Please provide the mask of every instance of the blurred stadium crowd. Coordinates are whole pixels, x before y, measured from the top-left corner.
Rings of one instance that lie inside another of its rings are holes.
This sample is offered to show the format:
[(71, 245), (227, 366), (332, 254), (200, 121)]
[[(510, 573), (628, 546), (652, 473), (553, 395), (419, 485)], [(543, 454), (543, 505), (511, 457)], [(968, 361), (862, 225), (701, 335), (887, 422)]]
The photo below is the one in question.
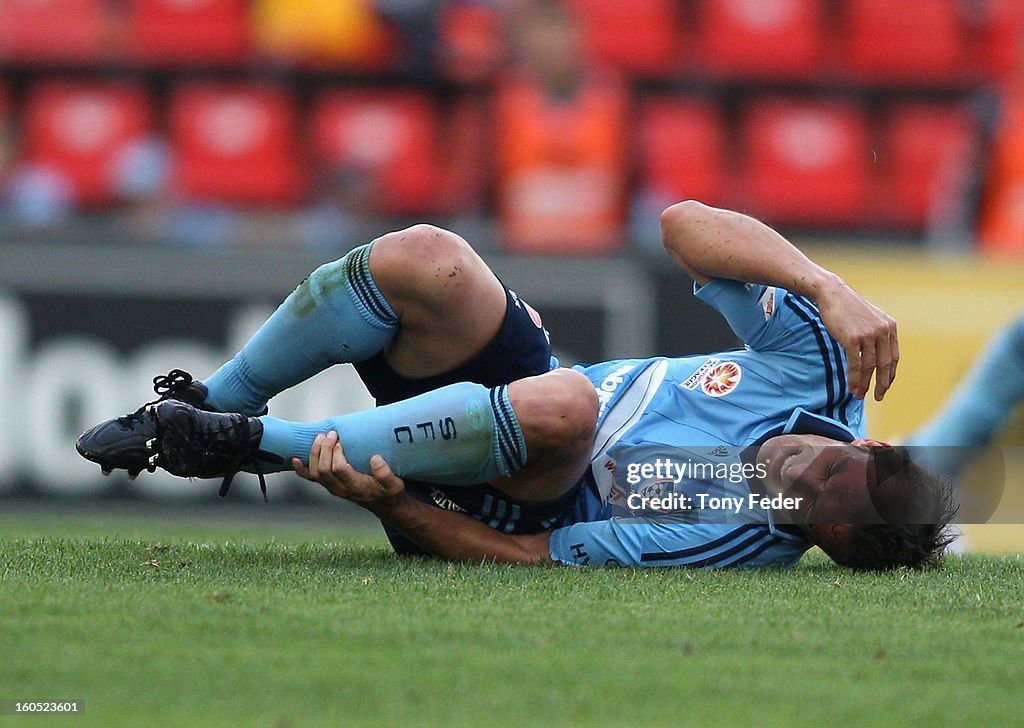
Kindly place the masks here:
[(860, 233), (1024, 253), (1024, 67), (1020, 51), (1022, 0), (171, 0), (5, 0), (0, 3), (0, 222), (6, 236), (51, 235), (58, 230), (191, 245), (269, 244), (338, 249), (380, 231), (381, 225), (419, 218), (488, 230), (512, 252), (597, 253), (657, 244), (657, 210), (670, 201), (690, 197), (751, 212), (784, 229)]

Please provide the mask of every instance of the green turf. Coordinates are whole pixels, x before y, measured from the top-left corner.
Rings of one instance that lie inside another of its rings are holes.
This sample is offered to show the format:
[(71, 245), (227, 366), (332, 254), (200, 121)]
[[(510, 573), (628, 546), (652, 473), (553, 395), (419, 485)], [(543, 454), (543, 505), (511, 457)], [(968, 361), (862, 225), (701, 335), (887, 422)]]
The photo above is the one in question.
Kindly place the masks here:
[[(791, 572), (633, 571), (447, 564), (396, 559), (375, 535), (344, 542), (323, 531), (277, 535), (251, 529), (134, 522), (97, 530), (97, 526), (0, 520), (0, 699), (77, 698), (85, 700), (85, 714), (51, 721), (60, 725), (100, 726), (515, 725), (830, 725), (1018, 725), (1024, 715), (1024, 562), (1020, 558), (956, 557), (944, 572), (855, 575), (813, 556)], [(52, 722), (39, 717), (0, 717), (0, 725), (46, 725)]]

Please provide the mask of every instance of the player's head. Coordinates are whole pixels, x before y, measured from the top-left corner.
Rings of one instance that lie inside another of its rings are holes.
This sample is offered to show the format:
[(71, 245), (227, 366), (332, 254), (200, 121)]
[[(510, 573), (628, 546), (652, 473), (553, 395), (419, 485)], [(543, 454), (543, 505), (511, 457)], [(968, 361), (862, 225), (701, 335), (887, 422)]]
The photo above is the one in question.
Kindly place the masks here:
[(918, 568), (939, 565), (945, 548), (953, 538), (946, 527), (957, 511), (951, 485), (911, 461), (906, 450), (870, 440), (857, 440), (846, 443), (814, 435), (786, 435), (770, 439), (761, 449), (757, 459), (765, 466), (765, 486), (770, 492), (799, 500), (795, 507), (778, 514), (803, 527), (806, 535), (838, 564), (861, 570), (882, 570), (900, 567)]

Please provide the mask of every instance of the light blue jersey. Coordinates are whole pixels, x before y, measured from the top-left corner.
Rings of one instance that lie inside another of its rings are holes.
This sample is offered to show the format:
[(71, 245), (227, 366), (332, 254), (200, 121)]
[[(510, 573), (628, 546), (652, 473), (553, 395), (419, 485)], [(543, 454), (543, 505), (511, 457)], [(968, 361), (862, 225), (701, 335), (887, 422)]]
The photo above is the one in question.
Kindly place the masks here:
[[(611, 361), (577, 368), (592, 380), (600, 401), (598, 425), (587, 484), (592, 508), (574, 524), (552, 531), (550, 551), (553, 561), (571, 564), (617, 564), (627, 566), (755, 567), (794, 565), (811, 544), (798, 530), (774, 525), (771, 513), (752, 493), (747, 480), (752, 468), (751, 447), (775, 435), (792, 432), (820, 434), (847, 442), (864, 435), (863, 402), (853, 397), (847, 386), (845, 353), (823, 326), (817, 307), (808, 299), (779, 288), (715, 279), (694, 293), (720, 311), (746, 345), (744, 349), (708, 355)], [(672, 504), (683, 504), (669, 515), (637, 515), (638, 497), (672, 497)]]

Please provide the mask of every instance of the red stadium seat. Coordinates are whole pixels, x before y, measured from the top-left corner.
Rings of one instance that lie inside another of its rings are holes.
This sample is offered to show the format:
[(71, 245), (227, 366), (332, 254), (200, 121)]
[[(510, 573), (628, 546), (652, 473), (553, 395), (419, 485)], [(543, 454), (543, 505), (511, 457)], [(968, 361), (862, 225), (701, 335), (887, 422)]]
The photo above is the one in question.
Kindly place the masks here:
[(197, 84), (185, 85), (175, 91), (171, 100), (170, 121), (172, 144), (176, 157), (177, 182), (183, 193), (196, 200), (249, 204), (287, 204), (296, 202), (305, 190), (305, 177), (298, 157), (296, 114), (289, 95), (278, 87), (228, 84)]
[(0, 4), (0, 59), (25, 62), (68, 61), (85, 61), (99, 58), (105, 46), (104, 35), (106, 4), (105, 0), (3, 0)]
[(143, 90), (137, 86), (124, 84), (51, 81), (44, 82), (32, 89), (25, 110), (24, 143), (27, 161), (53, 168), (64, 173), (73, 184), (79, 204), (92, 205), (108, 203), (114, 198), (114, 183), (111, 163), (118, 151), (147, 134), (151, 123), (148, 101)]
[(882, 166), (887, 170), (887, 183), (877, 187), (882, 196), (879, 207), (888, 223), (919, 228), (925, 225), (932, 203), (941, 197), (942, 186), (962, 171), (973, 144), (974, 134), (974, 122), (971, 113), (961, 106), (926, 104), (899, 105), (888, 114), (883, 148), (886, 158)]
[(739, 78), (811, 78), (820, 71), (824, 45), (822, 0), (703, 0), (701, 7), (700, 44), (703, 64), (712, 71), (724, 76)]
[(818, 226), (845, 225), (855, 223), (863, 217), (868, 188), (868, 130), (864, 113), (853, 104), (825, 101), (797, 101), (776, 98), (757, 101), (748, 109), (744, 119), (742, 148), (745, 168), (747, 201), (752, 211), (778, 223)]
[(584, 38), (591, 57), (629, 74), (641, 76), (663, 76), (671, 73), (677, 65), (680, 33), (675, 1), (670, 0), (570, 0), (569, 4), (577, 13), (582, 22)]
[(147, 63), (184, 65), (208, 63), (231, 63), (241, 61), (247, 49), (247, 2), (241, 0), (131, 0), (128, 13), (130, 34), (135, 58)]
[(845, 18), (846, 48), (851, 69), (862, 80), (873, 82), (945, 83), (956, 79), (962, 59), (962, 38), (956, 0), (848, 0)]
[(723, 116), (717, 107), (710, 102), (694, 100), (660, 99), (646, 102), (640, 110), (638, 147), (641, 184), (645, 191), (666, 202), (691, 198), (718, 205), (724, 201), (726, 176), (724, 166), (724, 157), (726, 145), (726, 129)]
[(323, 164), (338, 169), (356, 169), (370, 174), (381, 196), (382, 207), (389, 212), (414, 213), (430, 210), (436, 203), (441, 184), (436, 145), (440, 113), (429, 95), (419, 92), (381, 90), (377, 91), (339, 91), (326, 94), (316, 102), (312, 116), (313, 143), (318, 160)]
[(968, 61), (965, 65), (968, 69), (976, 70), (983, 79), (1003, 79), (1013, 72), (1024, 52), (1024, 4), (1018, 0), (980, 0), (980, 1), (962, 5), (961, 9), (969, 32)]

